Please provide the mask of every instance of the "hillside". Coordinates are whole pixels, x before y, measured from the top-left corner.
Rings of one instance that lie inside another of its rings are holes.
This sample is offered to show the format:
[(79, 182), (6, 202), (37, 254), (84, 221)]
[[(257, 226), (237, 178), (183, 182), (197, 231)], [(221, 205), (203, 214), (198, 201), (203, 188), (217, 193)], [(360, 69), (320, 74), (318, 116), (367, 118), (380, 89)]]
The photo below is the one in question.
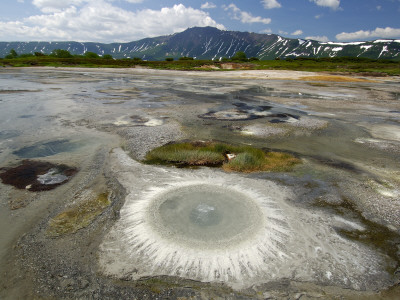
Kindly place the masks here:
[(347, 56), (377, 59), (379, 58), (400, 60), (400, 40), (379, 40), (364, 42), (341, 43), (331, 42), (320, 42), (312, 40), (292, 39), (286, 38), (273, 34), (259, 34), (246, 32), (224, 31), (211, 27), (195, 27), (173, 35), (149, 38), (127, 43), (114, 43), (110, 44), (87, 42), (0, 42), (0, 58), (5, 56), (14, 48), (18, 54), (40, 52), (49, 54), (55, 49), (64, 49), (69, 51), (73, 54), (83, 54), (88, 51), (94, 52), (100, 55), (109, 54), (116, 58), (130, 58), (137, 57), (147, 60), (163, 60), (167, 57), (178, 58), (184, 56), (193, 57), (197, 59), (207, 59), (218, 60), (224, 57), (231, 57), (238, 51), (244, 51), (248, 57), (256, 57), (262, 60), (269, 60), (277, 58), (310, 57), (316, 58), (327, 57), (342, 57)]

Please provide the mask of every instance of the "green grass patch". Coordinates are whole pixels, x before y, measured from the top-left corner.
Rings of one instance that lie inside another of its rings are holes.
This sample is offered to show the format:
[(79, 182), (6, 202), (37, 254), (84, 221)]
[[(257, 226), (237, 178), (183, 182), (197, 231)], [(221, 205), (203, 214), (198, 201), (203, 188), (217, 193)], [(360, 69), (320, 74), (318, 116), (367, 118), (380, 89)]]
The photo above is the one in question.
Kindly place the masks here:
[[(206, 166), (221, 167), (226, 171), (242, 172), (246, 173), (264, 171), (273, 171), (277, 172), (286, 171), (290, 171), (294, 165), (300, 163), (300, 160), (289, 154), (280, 152), (264, 152), (263, 150), (247, 146), (235, 146), (223, 143), (207, 142), (187, 142), (185, 143), (167, 144), (151, 151), (147, 154), (144, 162), (150, 164), (157, 164), (181, 166)], [(227, 158), (227, 154), (235, 154), (234, 158), (230, 160)]]
[(194, 143), (181, 143), (179, 144), (168, 144), (150, 151), (146, 156), (145, 162), (151, 164), (170, 164), (180, 166), (215, 166), (222, 165), (225, 159), (222, 151), (217, 151), (214, 145), (207, 143), (208, 144)]
[[(262, 60), (236, 64), (238, 69), (255, 70), (290, 70), (320, 72), (328, 72), (354, 74), (373, 77), (377, 76), (396, 75), (400, 75), (400, 60), (375, 59), (348, 57), (326, 58), (306, 58), (298, 57), (298, 58), (282, 60)], [(46, 55), (42, 56), (29, 56), (21, 55), (18, 57), (10, 59), (0, 58), (0, 66), (20, 67), (39, 66), (70, 67), (112, 68), (129, 68), (138, 66), (147, 68), (171, 70), (191, 70), (214, 71), (221, 71), (220, 67), (222, 62), (209, 60), (195, 60), (153, 61), (145, 61), (133, 58), (114, 59), (94, 58), (78, 56), (67, 58), (60, 58)]]

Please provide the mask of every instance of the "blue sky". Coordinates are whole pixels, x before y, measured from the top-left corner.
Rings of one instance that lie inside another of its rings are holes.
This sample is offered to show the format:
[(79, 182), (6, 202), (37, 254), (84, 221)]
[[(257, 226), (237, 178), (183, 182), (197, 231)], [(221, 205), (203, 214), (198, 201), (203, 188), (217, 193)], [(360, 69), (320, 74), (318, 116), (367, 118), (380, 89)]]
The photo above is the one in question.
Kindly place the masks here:
[(0, 12), (0, 41), (65, 41), (126, 42), (183, 31), (187, 28), (197, 26), (212, 26), (226, 30), (247, 31), (259, 33), (275, 33), (285, 37), (345, 42), (350, 41), (382, 39), (400, 39), (400, 0), (265, 0), (227, 1), (213, 0), (209, 1), (199, 0), (188, 1), (166, 0), (161, 1), (143, 0), (2, 0), (2, 8)]

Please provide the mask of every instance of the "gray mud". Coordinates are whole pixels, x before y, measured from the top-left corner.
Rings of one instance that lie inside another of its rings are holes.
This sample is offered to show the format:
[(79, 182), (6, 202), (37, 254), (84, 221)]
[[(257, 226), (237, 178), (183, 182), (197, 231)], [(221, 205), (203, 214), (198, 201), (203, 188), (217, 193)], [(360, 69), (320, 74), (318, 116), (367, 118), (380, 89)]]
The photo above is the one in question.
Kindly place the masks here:
[[(27, 158), (39, 165), (66, 165), (78, 171), (66, 181), (48, 170), (38, 175), (39, 181), (56, 183), (54, 190), (36, 191), (0, 183), (0, 299), (328, 299), (398, 299), (400, 274), (400, 171), (398, 157), (400, 150), (400, 80), (396, 78), (380, 78), (373, 82), (333, 82), (317, 84), (298, 79), (310, 73), (280, 71), (256, 71), (216, 73), (139, 70), (24, 68), (2, 69), (0, 75), (0, 174), (19, 165)], [(208, 168), (192, 170), (143, 165), (141, 161), (149, 150), (167, 143), (184, 140), (214, 140), (292, 153), (303, 161), (289, 173), (234, 174)], [(198, 195), (186, 203), (183, 198), (195, 187), (204, 189), (207, 201)], [(233, 207), (223, 195), (231, 189), (235, 191)], [(247, 214), (258, 216), (250, 221), (242, 207), (251, 207)], [(242, 194), (248, 197), (242, 204), (236, 199)], [(234, 224), (228, 230), (223, 224)], [(79, 230), (68, 231), (71, 225)], [(53, 235), (55, 223), (58, 234)]]

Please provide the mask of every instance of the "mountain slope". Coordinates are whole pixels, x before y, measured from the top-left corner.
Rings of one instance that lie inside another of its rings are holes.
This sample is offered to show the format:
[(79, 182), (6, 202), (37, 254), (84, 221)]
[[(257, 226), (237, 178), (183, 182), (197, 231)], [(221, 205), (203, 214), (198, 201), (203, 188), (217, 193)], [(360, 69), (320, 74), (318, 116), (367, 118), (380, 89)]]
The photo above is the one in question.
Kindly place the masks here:
[(371, 58), (375, 59), (379, 58), (400, 60), (400, 40), (379, 40), (367, 42), (341, 43), (329, 42), (325, 43), (312, 40), (291, 39), (272, 34), (259, 34), (246, 32), (224, 31), (211, 27), (195, 27), (173, 35), (142, 39), (138, 41), (126, 43), (115, 43), (107, 44), (88, 42), (84, 43), (76, 42), (0, 42), (0, 57), (7, 55), (11, 49), (15, 49), (19, 54), (36, 52), (49, 53), (55, 49), (64, 49), (69, 51), (73, 54), (83, 54), (88, 51), (94, 52), (100, 55), (109, 54), (116, 58), (128, 58), (138, 57), (149, 60), (163, 60), (167, 57), (178, 58), (184, 56), (193, 57), (197, 59), (209, 59), (218, 60), (224, 57), (231, 57), (238, 51), (244, 51), (248, 57), (257, 57), (263, 60), (278, 58), (309, 57), (319, 58), (324, 57), (341, 57), (346, 56)]

